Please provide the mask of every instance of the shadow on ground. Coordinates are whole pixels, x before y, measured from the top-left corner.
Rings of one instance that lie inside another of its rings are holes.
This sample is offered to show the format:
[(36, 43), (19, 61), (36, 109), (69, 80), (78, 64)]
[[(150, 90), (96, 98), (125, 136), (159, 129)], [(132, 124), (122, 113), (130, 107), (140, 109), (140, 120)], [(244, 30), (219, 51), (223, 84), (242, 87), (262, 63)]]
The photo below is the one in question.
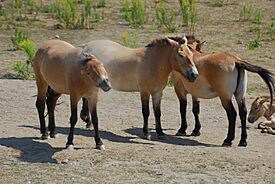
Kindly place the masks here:
[[(111, 132), (103, 131), (99, 131), (100, 135), (100, 136), (103, 140), (104, 143), (104, 140), (108, 140), (112, 142), (124, 143), (137, 144), (142, 144), (153, 145), (153, 143), (139, 142), (133, 140), (139, 138), (136, 136), (122, 136), (115, 134)], [(79, 135), (93, 138), (95, 134), (94, 135), (94, 130), (86, 129), (75, 128), (74, 131), (74, 135)], [(56, 132), (59, 134), (69, 135), (69, 128), (65, 127), (56, 127)], [(26, 128), (30, 128), (39, 130), (39, 128), (33, 126), (23, 125), (25, 126), (20, 126)]]
[[(156, 142), (160, 142), (168, 144), (172, 144), (186, 146), (197, 146), (214, 147), (222, 147), (219, 145), (210, 144), (200, 143), (199, 141), (191, 139), (191, 136), (185, 137), (181, 136), (168, 135), (159, 137), (156, 133), (151, 132), (151, 141)], [(130, 134), (133, 135), (143, 138), (143, 132), (142, 128), (137, 128), (133, 127), (135, 128), (130, 128), (125, 130), (125, 132)]]
[(50, 144), (43, 142), (39, 142), (38, 138), (32, 137), (10, 137), (8, 138), (0, 138), (0, 145), (3, 146), (19, 150), (21, 151), (20, 155), (18, 158), (20, 161), (32, 163), (57, 163), (56, 159), (52, 159), (52, 156), (57, 152), (63, 150), (60, 148), (53, 148)]

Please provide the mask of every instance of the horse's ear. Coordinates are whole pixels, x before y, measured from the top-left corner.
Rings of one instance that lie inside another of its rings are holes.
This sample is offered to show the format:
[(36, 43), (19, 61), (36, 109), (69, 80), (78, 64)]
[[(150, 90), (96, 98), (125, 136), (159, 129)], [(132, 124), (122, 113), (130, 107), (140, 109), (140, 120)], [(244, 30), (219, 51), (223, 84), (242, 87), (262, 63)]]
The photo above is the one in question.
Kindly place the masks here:
[(196, 47), (196, 51), (201, 52), (202, 50), (203, 45), (207, 42), (205, 41), (202, 42), (197, 44)]
[(81, 60), (83, 63), (83, 65), (87, 64), (88, 61), (95, 58), (95, 56), (94, 55), (87, 52), (82, 52), (82, 55)]

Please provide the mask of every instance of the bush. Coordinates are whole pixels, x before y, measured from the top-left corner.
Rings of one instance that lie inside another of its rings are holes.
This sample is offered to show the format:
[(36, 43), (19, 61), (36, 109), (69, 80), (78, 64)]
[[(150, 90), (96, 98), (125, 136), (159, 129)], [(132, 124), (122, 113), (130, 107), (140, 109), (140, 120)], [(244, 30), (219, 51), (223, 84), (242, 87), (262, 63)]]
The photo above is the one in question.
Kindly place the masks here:
[(179, 0), (181, 15), (183, 23), (183, 25), (188, 27), (188, 34), (190, 35), (194, 35), (196, 24), (197, 26), (197, 19), (196, 4), (194, 0)]
[(98, 0), (97, 5), (98, 8), (106, 7), (106, 3), (105, 0)]
[(29, 66), (24, 62), (17, 60), (11, 67), (13, 71), (15, 71), (17, 75), (21, 77), (22, 79), (26, 79), (26, 80), (30, 78), (31, 74), (30, 69), (29, 71)]
[(15, 32), (11, 35), (11, 39), (12, 43), (15, 48), (15, 49), (19, 49), (19, 43), (23, 41), (28, 39), (29, 37), (29, 33), (25, 32), (23, 32), (20, 28), (16, 27)]
[(144, 24), (145, 22), (145, 12), (143, 8), (143, 5), (141, 0), (132, 0), (132, 3), (130, 4), (129, 0), (124, 0), (123, 3), (122, 7), (123, 15), (126, 21), (128, 21), (133, 27), (137, 28)]
[(163, 2), (162, 0), (157, 4), (156, 9), (156, 18), (158, 26), (164, 28), (165, 30), (163, 31), (168, 32), (172, 33), (175, 32), (177, 28), (176, 28), (174, 20), (175, 16), (175, 14), (173, 11), (167, 12), (169, 11), (164, 8)]
[(36, 50), (35, 47), (34, 43), (30, 40), (25, 40), (19, 43), (19, 48), (20, 50), (25, 52), (26, 53), (28, 58), (27, 59), (26, 64), (32, 66), (33, 66), (33, 62), (35, 55)]

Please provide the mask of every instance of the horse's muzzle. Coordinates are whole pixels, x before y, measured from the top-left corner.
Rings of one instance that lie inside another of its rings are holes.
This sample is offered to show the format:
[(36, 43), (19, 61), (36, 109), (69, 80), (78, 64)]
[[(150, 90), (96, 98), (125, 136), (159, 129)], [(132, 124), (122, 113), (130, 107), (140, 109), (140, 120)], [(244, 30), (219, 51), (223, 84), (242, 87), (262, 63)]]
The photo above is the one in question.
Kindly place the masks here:
[(109, 78), (100, 78), (98, 84), (99, 82), (99, 87), (104, 91), (106, 92), (110, 90), (111, 89), (111, 85), (108, 79)]
[(247, 119), (249, 123), (254, 123), (255, 122), (255, 118), (251, 116), (248, 116), (248, 119)]
[(197, 78), (199, 74), (196, 68), (191, 68), (187, 70), (187, 78), (190, 82), (194, 82)]

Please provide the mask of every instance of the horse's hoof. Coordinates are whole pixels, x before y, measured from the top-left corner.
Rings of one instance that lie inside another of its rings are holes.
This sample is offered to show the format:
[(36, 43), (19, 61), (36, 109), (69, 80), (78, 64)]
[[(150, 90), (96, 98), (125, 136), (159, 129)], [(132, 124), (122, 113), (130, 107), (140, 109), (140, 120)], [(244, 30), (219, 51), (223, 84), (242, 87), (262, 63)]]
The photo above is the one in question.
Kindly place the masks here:
[(49, 135), (48, 134), (44, 134), (41, 136), (41, 140), (44, 140), (49, 138)]
[(86, 127), (87, 128), (91, 128), (91, 122), (87, 122)]
[(90, 118), (89, 115), (87, 115), (83, 112), (81, 110), (80, 117), (84, 122), (89, 123), (90, 122)]
[(222, 145), (224, 147), (230, 147), (232, 144), (232, 142), (228, 142), (224, 141)]
[(199, 132), (195, 132), (193, 131), (190, 136), (200, 136), (202, 134)]
[(242, 147), (246, 147), (247, 146), (247, 142), (245, 141), (243, 141), (241, 140), (238, 145), (238, 146)]
[(70, 144), (71, 145), (66, 145), (66, 149), (69, 150), (74, 150), (74, 145)]
[(100, 145), (96, 145), (96, 149), (103, 150), (105, 150), (105, 146), (102, 144)]
[(178, 131), (176, 134), (176, 136), (186, 136), (187, 135), (186, 132), (182, 132), (184, 133)]
[(50, 136), (50, 138), (57, 138), (58, 137), (57, 133), (51, 133)]
[(151, 140), (151, 134), (145, 134), (141, 137), (147, 140)]

